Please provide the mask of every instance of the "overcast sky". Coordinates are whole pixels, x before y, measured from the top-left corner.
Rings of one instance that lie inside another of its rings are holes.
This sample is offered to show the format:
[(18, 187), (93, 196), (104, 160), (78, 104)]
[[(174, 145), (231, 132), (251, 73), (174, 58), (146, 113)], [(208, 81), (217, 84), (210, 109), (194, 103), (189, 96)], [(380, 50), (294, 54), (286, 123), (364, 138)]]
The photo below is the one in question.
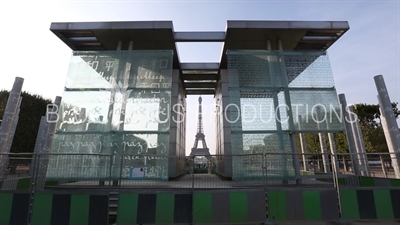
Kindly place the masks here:
[[(400, 102), (400, 1), (350, 1), (346, 0), (326, 1), (322, 0), (316, 1), (224, 1), (220, 0), (210, 1), (58, 1), (14, 1), (0, 0), (0, 89), (10, 89), (16, 76), (24, 77), (25, 82), (22, 90), (53, 99), (57, 95), (62, 95), (69, 62), (72, 51), (49, 30), (51, 22), (106, 21), (165, 20), (173, 21), (175, 31), (224, 31), (228, 20), (287, 20), (348, 21), (351, 29), (328, 50), (338, 94), (345, 93), (348, 103), (377, 103), (376, 92), (373, 76), (383, 74), (392, 101)], [(187, 43), (178, 46), (179, 55), (182, 62), (219, 62), (221, 47), (220, 43), (196, 44)], [(188, 97), (187, 153), (193, 145), (196, 126), (197, 96)], [(215, 152), (213, 115), (205, 116), (205, 133), (207, 142), (211, 152)], [(213, 103), (212, 97), (203, 97), (204, 107), (210, 108)]]

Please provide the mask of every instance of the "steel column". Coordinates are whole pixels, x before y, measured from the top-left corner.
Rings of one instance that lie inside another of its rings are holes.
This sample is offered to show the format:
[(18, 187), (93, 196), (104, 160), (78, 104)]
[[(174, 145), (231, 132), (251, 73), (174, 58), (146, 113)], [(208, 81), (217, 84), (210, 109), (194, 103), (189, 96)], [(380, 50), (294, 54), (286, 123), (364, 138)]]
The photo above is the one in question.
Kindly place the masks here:
[(354, 136), (352, 130), (351, 122), (351, 118), (347, 104), (346, 98), (344, 94), (339, 94), (339, 99), (341, 106), (343, 118), (342, 118), (345, 125), (345, 131), (349, 148), (349, 150), (353, 167), (354, 172), (356, 175), (360, 175), (360, 170), (358, 164), (358, 157), (355, 144)]

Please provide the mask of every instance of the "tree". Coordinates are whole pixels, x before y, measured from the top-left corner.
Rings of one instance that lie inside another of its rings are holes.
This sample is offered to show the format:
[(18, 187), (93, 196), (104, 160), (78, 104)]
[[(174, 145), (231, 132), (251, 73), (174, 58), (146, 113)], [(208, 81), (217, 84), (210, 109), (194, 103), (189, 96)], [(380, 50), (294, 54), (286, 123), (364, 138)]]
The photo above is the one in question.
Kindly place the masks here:
[[(379, 105), (377, 104), (371, 104), (373, 105), (367, 104), (355, 104), (355, 107), (354, 112), (358, 115), (359, 121), (362, 126), (372, 126), (377, 127), (381, 125)], [(398, 103), (394, 102), (392, 104), (393, 111), (396, 119), (400, 115), (400, 111), (397, 106), (398, 106)]]
[[(378, 104), (374, 105), (364, 104), (356, 104), (354, 111), (357, 115), (360, 123), (360, 128), (363, 135), (365, 146), (367, 152), (387, 152), (388, 150), (386, 140), (380, 118), (381, 116)], [(398, 103), (394, 102), (392, 104), (394, 114), (396, 119), (400, 115), (400, 111), (398, 108)]]
[[(319, 138), (318, 133), (304, 133), (305, 137), (306, 147), (307, 153), (317, 153), (317, 154), (321, 153), (320, 141)], [(348, 146), (346, 136), (344, 132), (339, 132), (334, 134), (334, 138), (335, 142), (336, 150), (337, 153), (348, 153)], [(296, 137), (297, 138), (296, 142), (299, 153), (301, 152), (301, 147), (300, 138), (298, 134)], [(329, 140), (326, 134), (325, 135), (325, 139), (328, 152), (330, 152), (330, 145)]]
[[(45, 116), (47, 105), (51, 103), (50, 99), (45, 99), (41, 96), (35, 94), (31, 94), (26, 92), (21, 93), (22, 100), (20, 108), (19, 118), (18, 123), (10, 152), (16, 153), (29, 152), (33, 152), (39, 127), (41, 116)], [(2, 120), (7, 103), (8, 99), (9, 93), (8, 91), (2, 90), (0, 93), (0, 120)]]
[[(383, 130), (380, 118), (381, 116), (378, 104), (373, 105), (365, 104), (356, 104), (354, 111), (357, 115), (360, 123), (360, 128), (362, 133), (365, 146), (367, 152), (387, 152), (388, 150), (385, 136)], [(317, 133), (305, 133), (306, 148), (308, 153), (321, 153), (319, 138)], [(337, 153), (349, 153), (349, 148), (345, 132), (339, 132), (334, 134), (336, 149)], [(398, 107), (398, 103), (394, 102), (393, 101), (392, 105), (395, 117), (398, 118), (400, 111)], [(298, 135), (297, 138), (297, 148), (300, 152), (300, 140)], [(326, 138), (326, 145), (329, 150), (329, 145), (328, 138)]]
[(348, 153), (349, 151), (348, 143), (347, 142), (347, 138), (345, 132), (337, 132), (339, 133), (335, 133), (334, 135), (336, 150), (337, 153)]

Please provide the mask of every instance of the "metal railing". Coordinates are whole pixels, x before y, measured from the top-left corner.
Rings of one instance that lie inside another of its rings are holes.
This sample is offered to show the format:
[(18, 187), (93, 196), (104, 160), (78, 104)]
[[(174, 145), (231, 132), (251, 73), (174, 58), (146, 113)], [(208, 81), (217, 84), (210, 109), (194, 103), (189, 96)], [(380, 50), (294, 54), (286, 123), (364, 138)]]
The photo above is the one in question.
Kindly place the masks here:
[[(318, 187), (338, 187), (381, 186), (398, 176), (395, 171), (395, 155), (390, 153), (345, 154), (313, 154), (271, 153), (235, 155), (213, 155), (207, 160), (205, 156), (176, 157), (151, 155), (121, 155), (118, 159), (115, 155), (95, 154), (53, 154), (0, 154), (0, 188), (4, 190), (58, 188), (149, 188), (172, 189), (180, 188), (187, 189), (210, 189), (237, 188), (287, 186)], [(218, 167), (218, 163), (225, 163), (225, 169), (229, 169), (226, 165), (231, 165), (232, 177), (224, 177)], [(182, 174), (177, 177), (169, 178), (169, 170), (172, 166), (177, 174)], [(299, 162), (299, 170), (295, 170), (295, 159)]]

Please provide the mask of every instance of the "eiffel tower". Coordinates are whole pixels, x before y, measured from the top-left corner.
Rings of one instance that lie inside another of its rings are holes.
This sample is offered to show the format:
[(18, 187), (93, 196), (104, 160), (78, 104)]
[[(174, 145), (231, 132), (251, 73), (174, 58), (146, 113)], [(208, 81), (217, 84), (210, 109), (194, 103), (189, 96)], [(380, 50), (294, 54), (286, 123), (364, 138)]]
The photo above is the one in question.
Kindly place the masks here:
[[(198, 120), (197, 133), (195, 137), (196, 137), (193, 148), (192, 149), (190, 155), (191, 156), (199, 155), (204, 156), (208, 159), (212, 158), (207, 147), (205, 139), (205, 136), (203, 132), (202, 110), (202, 99), (200, 95), (199, 100), (199, 109)], [(198, 148), (198, 144), (201, 140), (203, 148)]]

